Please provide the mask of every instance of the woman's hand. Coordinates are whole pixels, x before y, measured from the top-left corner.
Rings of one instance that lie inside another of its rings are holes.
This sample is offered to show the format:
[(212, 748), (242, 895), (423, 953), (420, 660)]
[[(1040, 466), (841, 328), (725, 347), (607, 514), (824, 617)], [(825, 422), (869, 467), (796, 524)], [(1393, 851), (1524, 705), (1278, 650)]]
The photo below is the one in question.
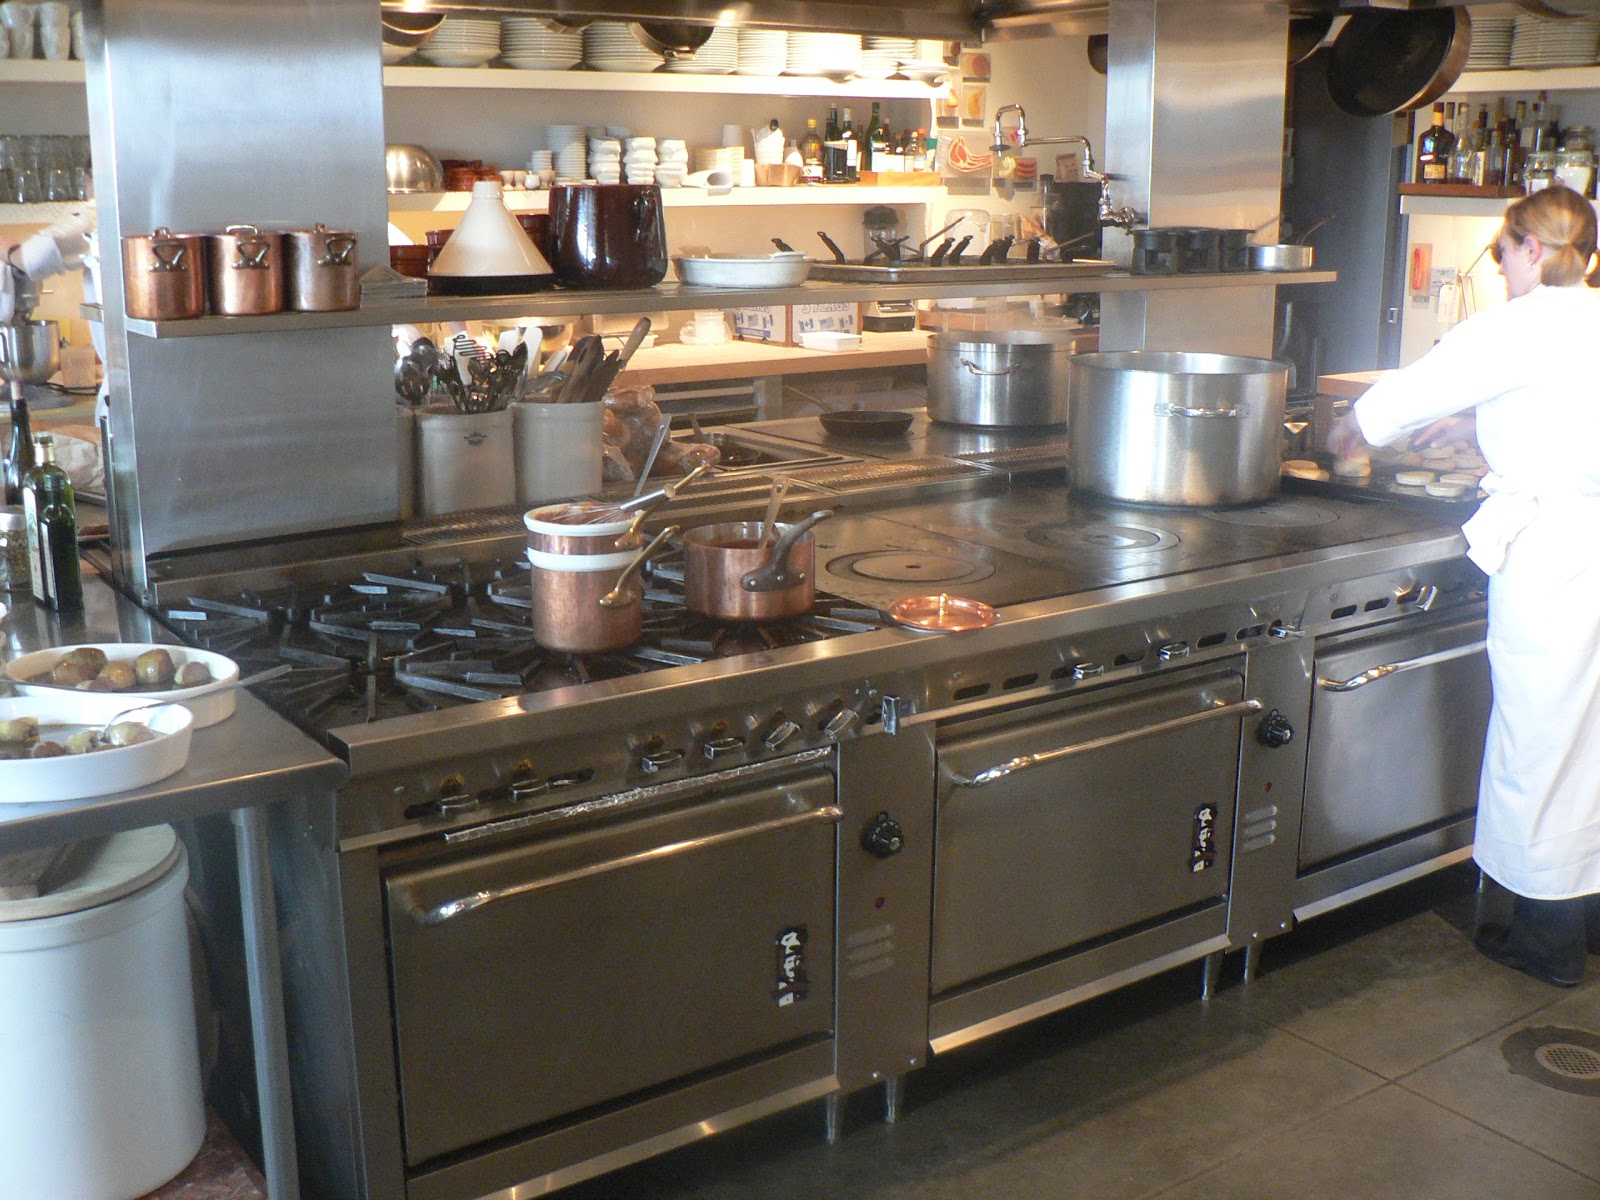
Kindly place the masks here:
[(1327, 450), (1336, 458), (1350, 458), (1367, 445), (1356, 419), (1353, 413), (1347, 413), (1335, 421), (1329, 431), (1327, 442)]

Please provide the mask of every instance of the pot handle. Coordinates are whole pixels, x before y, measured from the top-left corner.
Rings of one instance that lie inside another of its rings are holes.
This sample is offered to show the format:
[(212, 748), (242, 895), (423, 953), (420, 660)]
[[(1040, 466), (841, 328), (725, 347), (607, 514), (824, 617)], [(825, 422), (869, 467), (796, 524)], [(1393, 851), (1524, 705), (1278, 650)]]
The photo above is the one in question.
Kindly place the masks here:
[(656, 534), (638, 553), (619, 575), (616, 585), (611, 591), (598, 598), (597, 604), (605, 608), (626, 608), (641, 598), (626, 588), (627, 579), (638, 570), (646, 560), (662, 543), (680, 532), (679, 527), (669, 525)]
[(233, 269), (267, 269), (270, 265), (268, 260), (271, 244), (268, 240), (260, 235), (260, 230), (254, 226), (229, 226), (225, 232), (236, 237), (235, 247), (238, 257), (231, 265)]
[(1015, 363), (1002, 370), (988, 370), (980, 368), (970, 360), (962, 358), (958, 360), (961, 366), (965, 368), (975, 376), (986, 377), (1007, 376), (1017, 370), (1020, 364)]
[(181, 239), (160, 236), (167, 231), (158, 229), (155, 233), (150, 244), (151, 253), (154, 260), (150, 269), (154, 272), (173, 272), (186, 271), (187, 244)]
[(351, 256), (357, 244), (357, 239), (355, 235), (343, 233), (331, 233), (326, 236), (324, 242), (324, 255), (314, 264), (320, 267), (341, 267), (351, 265), (352, 261)]
[(833, 515), (833, 510), (823, 510), (814, 513), (789, 527), (774, 545), (772, 556), (767, 564), (742, 576), (741, 587), (748, 592), (765, 592), (780, 591), (806, 580), (804, 571), (789, 572), (789, 558), (794, 545), (817, 523)]
[(1198, 408), (1162, 403), (1155, 406), (1155, 414), (1159, 417), (1179, 417), (1203, 419), (1238, 419), (1243, 411), (1238, 407), (1220, 409)]

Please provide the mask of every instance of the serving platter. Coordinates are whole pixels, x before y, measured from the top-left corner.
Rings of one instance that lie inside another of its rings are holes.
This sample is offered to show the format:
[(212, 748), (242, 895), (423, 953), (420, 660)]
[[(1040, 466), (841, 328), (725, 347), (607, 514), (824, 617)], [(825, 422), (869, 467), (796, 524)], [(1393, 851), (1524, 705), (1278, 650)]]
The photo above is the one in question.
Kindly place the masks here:
[[(86, 799), (144, 786), (175, 774), (187, 764), (195, 715), (182, 704), (149, 702), (148, 707), (127, 713), (126, 720), (148, 725), (157, 737), (134, 745), (54, 757), (0, 760), (0, 804), (48, 803)], [(31, 716), (38, 721), (49, 740), (60, 740), (81, 729), (102, 727), (110, 718), (142, 701), (105, 693), (82, 693), (56, 688), (49, 693), (0, 699), (0, 721)], [(119, 699), (125, 703), (106, 708), (107, 701)]]
[[(86, 643), (81, 646), (67, 645), (22, 655), (5, 663), (5, 676), (23, 695), (73, 696), (110, 703), (113, 708), (96, 708), (107, 717), (119, 707), (126, 708), (139, 704), (173, 700), (186, 706), (194, 714), (194, 728), (206, 728), (229, 718), (235, 711), (239, 666), (232, 658), (207, 650), (163, 644), (127, 643)], [(47, 674), (57, 662), (73, 650), (83, 648), (99, 649), (112, 661), (132, 661), (147, 650), (166, 650), (177, 668), (190, 661), (207, 665), (213, 677), (212, 682), (194, 687), (149, 690), (140, 688), (116, 692), (86, 692), (56, 684), (32, 682), (36, 677)]]

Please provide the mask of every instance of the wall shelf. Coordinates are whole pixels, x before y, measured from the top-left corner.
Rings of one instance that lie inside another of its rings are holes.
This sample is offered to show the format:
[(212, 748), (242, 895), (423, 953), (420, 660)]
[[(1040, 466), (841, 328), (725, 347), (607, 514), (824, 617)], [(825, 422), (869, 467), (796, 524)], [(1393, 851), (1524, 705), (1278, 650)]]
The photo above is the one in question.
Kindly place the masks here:
[(1505, 93), (1534, 93), (1540, 91), (1566, 91), (1600, 89), (1600, 65), (1545, 69), (1512, 69), (1464, 72), (1449, 90), (1449, 94)]
[[(1400, 198), (1400, 213), (1407, 216), (1434, 216), (1499, 218), (1503, 216), (1510, 199), (1493, 199), (1437, 196), (1403, 195)], [(1600, 203), (1592, 202), (1596, 208), (1600, 215)]]
[[(553, 291), (524, 295), (477, 297), (437, 296), (367, 305), (348, 312), (318, 313), (288, 312), (248, 317), (211, 317), (170, 321), (126, 320), (128, 333), (157, 338), (216, 336), (472, 320), (509, 321), (527, 317), (679, 311), (747, 306), (1135, 291), (1193, 291), (1209, 289), (1331, 283), (1338, 279), (1336, 271), (1260, 272), (1155, 277), (1121, 272), (1048, 281), (953, 282), (940, 284), (856, 284), (808, 282), (795, 287), (771, 289), (692, 288), (668, 282), (649, 289), (606, 291)], [(102, 319), (98, 307), (85, 305), (82, 312), (90, 320)]]
[(78, 200), (20, 204), (0, 204), (0, 225), (49, 225), (65, 218), (75, 211), (83, 207), (86, 202)]
[(55, 83), (83, 85), (85, 81), (85, 71), (83, 62), (74, 60), (60, 61), (36, 59), (0, 59), (0, 83)]
[(943, 93), (939, 86), (903, 79), (853, 79), (842, 83), (819, 77), (701, 75), (658, 72), (616, 72), (585, 70), (546, 71), (491, 67), (449, 68), (422, 66), (388, 66), (383, 69), (384, 86), (403, 88), (507, 89), (544, 91), (765, 96), (810, 98), (929, 99)]
[[(942, 186), (891, 188), (844, 185), (819, 185), (802, 187), (734, 188), (726, 194), (714, 195), (696, 188), (663, 188), (662, 195), (665, 208), (722, 209), (760, 207), (830, 205), (834, 206), (903, 205), (928, 204), (948, 194)], [(463, 212), (471, 199), (469, 192), (432, 192), (389, 195), (390, 212)], [(502, 195), (507, 208), (515, 212), (547, 212), (549, 190), (508, 190)]]

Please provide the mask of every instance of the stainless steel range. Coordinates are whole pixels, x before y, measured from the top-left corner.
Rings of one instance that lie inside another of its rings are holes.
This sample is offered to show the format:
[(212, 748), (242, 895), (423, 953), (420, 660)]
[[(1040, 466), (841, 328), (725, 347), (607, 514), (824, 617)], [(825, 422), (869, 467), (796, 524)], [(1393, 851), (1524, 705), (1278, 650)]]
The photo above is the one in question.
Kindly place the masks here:
[[(837, 508), (817, 530), (817, 607), (792, 621), (728, 628), (683, 615), (674, 556), (651, 568), (645, 638), (627, 652), (582, 658), (546, 653), (526, 635), (527, 584), (509, 521), (442, 542), (423, 529), (406, 542), (224, 574), (173, 571), (157, 596), (172, 626), (253, 666), (290, 662), (265, 696), (347, 759), (352, 779), (338, 797), (281, 813), (276, 866), (292, 953), (290, 1005), (301, 1144), (317, 1195), (383, 1200), (534, 1195), (791, 1105), (822, 1097), (835, 1135), (842, 1095), (881, 1082), (893, 1117), (903, 1076), (936, 1053), (1159, 970), (1249, 949), (1308, 914), (1460, 857), (1470, 841), (1472, 792), (1428, 782), (1428, 765), (1447, 761), (1464, 782), (1480, 736), (1454, 719), (1461, 695), (1484, 695), (1480, 583), (1449, 524), (1396, 506), (1300, 497), (1244, 509), (1174, 512), (1090, 504), (1069, 496), (1048, 443), (945, 447), (953, 453), (793, 467), (793, 508)], [(925, 635), (888, 625), (880, 611), (906, 595), (943, 591), (999, 606), (996, 626), (961, 636)], [(1417, 763), (1397, 801), (1366, 763)], [(713, 495), (671, 519), (691, 525), (726, 501)]]

